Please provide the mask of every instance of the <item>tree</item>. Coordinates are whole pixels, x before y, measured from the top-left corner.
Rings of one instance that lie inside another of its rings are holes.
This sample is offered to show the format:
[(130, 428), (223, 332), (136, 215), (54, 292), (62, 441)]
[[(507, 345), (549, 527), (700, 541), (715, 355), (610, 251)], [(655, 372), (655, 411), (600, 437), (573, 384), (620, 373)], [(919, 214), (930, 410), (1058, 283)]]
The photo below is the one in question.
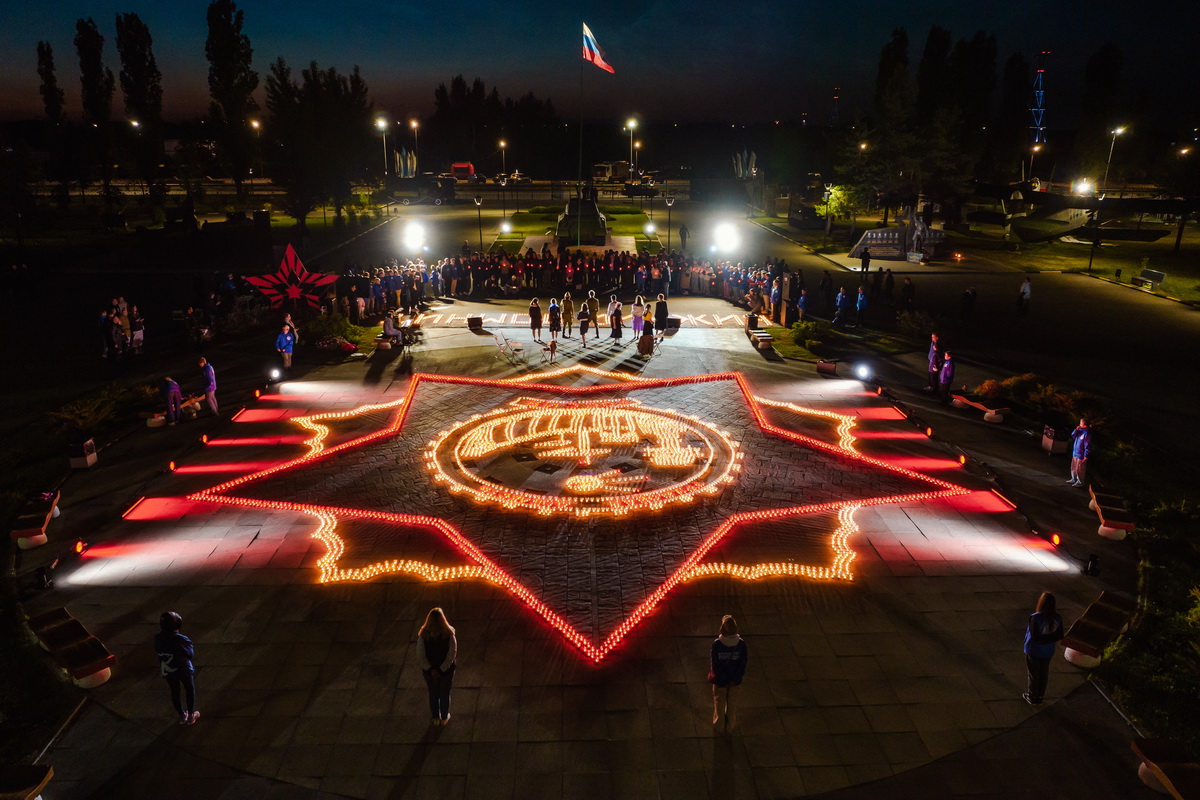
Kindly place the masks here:
[[(77, 20), (74, 42), (80, 63), (81, 99), (85, 122), (90, 123), (89, 149), (93, 160), (99, 160), (105, 203), (111, 207), (112, 149), (112, 138), (110, 124), (112, 100), (115, 89), (115, 80), (112, 71), (103, 65), (104, 38), (99, 32), (93, 18)], [(80, 174), (80, 184), (86, 183), (86, 174)]]
[(125, 103), (125, 109), (132, 122), (136, 122), (136, 132), (131, 141), (135, 163), (142, 178), (150, 189), (152, 197), (159, 197), (165, 188), (155, 182), (154, 177), (158, 166), (163, 161), (162, 140), (162, 100), (161, 77), (153, 52), (152, 38), (147, 27), (136, 13), (116, 15), (117, 47), (121, 64), (120, 81)]
[(996, 53), (996, 38), (979, 30), (970, 40), (962, 39), (957, 42), (950, 56), (952, 91), (957, 101), (961, 125), (960, 146), (970, 157), (973, 165), (982, 152), (986, 126), (991, 115), (991, 101), (996, 83), (995, 67)]
[(208, 36), (206, 43), (206, 56), (209, 62), (208, 82), (211, 96), (210, 112), (220, 157), (240, 193), (251, 163), (254, 140), (250, 126), (250, 114), (258, 108), (253, 96), (259, 82), (259, 75), (251, 69), (253, 53), (249, 38), (243, 33), (243, 13), (232, 0), (213, 0), (207, 10)]
[(356, 66), (349, 76), (340, 74), (333, 68), (324, 71), (313, 61), (297, 81), (285, 61), (280, 58), (272, 64), (265, 82), (273, 181), (285, 189), (284, 207), (302, 229), (308, 213), (327, 198), (333, 201), (339, 220), (343, 208), (351, 198), (351, 182), (364, 174), (371, 146), (373, 106), (369, 100), (367, 87)]
[(65, 127), (63, 111), (65, 104), (65, 97), (56, 77), (53, 49), (49, 42), (41, 41), (37, 44), (38, 74), (41, 80), (39, 87), (50, 129), (48, 137), (50, 154), (50, 159), (47, 168), (47, 176), (59, 183), (56, 193), (60, 204), (65, 205), (69, 199), (69, 172), (66, 162), (68, 132)]
[(41, 81), (39, 89), (42, 97), (47, 119), (53, 125), (60, 125), (63, 121), (63, 111), (65, 104), (65, 96), (57, 81), (52, 44), (45, 41), (38, 41), (37, 48), (38, 66), (37, 71)]
[(1029, 110), (1031, 87), (1029, 62), (1022, 54), (1014, 53), (1005, 63), (1001, 79), (999, 105), (996, 113), (988, 127), (988, 141), (981, 172), (989, 179), (995, 181), (1007, 181), (1023, 172), (1020, 164), (1032, 154), (1029, 130), (1031, 123)]
[(933, 25), (930, 30), (918, 68), (917, 75), (916, 102), (915, 107), (918, 126), (925, 126), (937, 110), (946, 107), (954, 101), (950, 76), (949, 58), (952, 37), (949, 30)]

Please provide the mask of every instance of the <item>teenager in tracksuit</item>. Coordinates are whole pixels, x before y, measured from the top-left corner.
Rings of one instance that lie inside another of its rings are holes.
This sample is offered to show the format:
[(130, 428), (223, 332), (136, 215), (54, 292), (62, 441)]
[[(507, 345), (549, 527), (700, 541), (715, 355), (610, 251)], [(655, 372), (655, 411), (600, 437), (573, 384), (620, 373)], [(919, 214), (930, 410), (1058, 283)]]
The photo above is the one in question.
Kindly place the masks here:
[(1081, 419), (1079, 425), (1071, 434), (1072, 442), (1072, 456), (1070, 468), (1070, 479), (1067, 484), (1081, 488), (1084, 484), (1087, 460), (1090, 454), (1090, 429), (1086, 419)]
[(713, 641), (710, 651), (710, 668), (708, 678), (713, 687), (713, 727), (720, 725), (723, 709), (724, 713), (724, 729), (728, 731), (734, 729), (736, 721), (735, 710), (737, 691), (741, 684), (745, 673), (748, 656), (747, 646), (738, 633), (737, 623), (731, 615), (727, 615), (722, 618), (719, 637)]
[[(161, 675), (167, 682), (171, 692), (172, 702), (182, 724), (193, 725), (201, 714), (195, 710), (194, 647), (190, 639), (181, 633), (182, 619), (178, 613), (165, 611), (160, 618), (161, 631), (155, 636), (154, 643), (159, 662)], [(186, 702), (186, 710), (181, 701), (181, 688)]]
[(1038, 705), (1042, 703), (1048, 680), (1049, 667), (1056, 650), (1056, 643), (1064, 637), (1064, 628), (1061, 616), (1056, 613), (1056, 601), (1053, 593), (1043, 592), (1039, 598), (1035, 611), (1029, 618), (1023, 648), (1026, 656), (1028, 676), (1028, 689), (1022, 696), (1029, 704)]

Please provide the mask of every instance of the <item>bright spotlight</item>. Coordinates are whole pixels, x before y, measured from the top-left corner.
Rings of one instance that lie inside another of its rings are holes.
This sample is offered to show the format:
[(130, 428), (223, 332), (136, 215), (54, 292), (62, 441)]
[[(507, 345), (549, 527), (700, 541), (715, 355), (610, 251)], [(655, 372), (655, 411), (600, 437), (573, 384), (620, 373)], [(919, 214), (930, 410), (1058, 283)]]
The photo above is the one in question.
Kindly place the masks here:
[(512, 232), (512, 225), (510, 221), (504, 220), (501, 224), (500, 229), (503, 234), (508, 234)]
[(647, 222), (645, 226), (644, 225), (644, 230), (647, 235), (652, 235), (656, 232), (656, 228), (653, 222)]
[(873, 371), (869, 365), (863, 364), (858, 364), (853, 367), (853, 372), (856, 378), (862, 381), (869, 381), (873, 376)]
[(273, 369), (270, 373), (270, 378), (273, 380), (278, 380), (281, 376), (281, 371), (278, 369)]
[(424, 226), (418, 221), (412, 220), (407, 223), (403, 232), (403, 244), (406, 250), (410, 251), (418, 251), (424, 248), (426, 241), (426, 232)]
[(737, 231), (733, 224), (729, 223), (722, 223), (717, 225), (713, 232), (714, 249), (719, 252), (726, 253), (731, 253), (739, 247), (740, 241)]
[(1095, 187), (1093, 183), (1086, 179), (1080, 179), (1075, 182), (1073, 189), (1073, 193), (1080, 196), (1086, 196), (1094, 193)]

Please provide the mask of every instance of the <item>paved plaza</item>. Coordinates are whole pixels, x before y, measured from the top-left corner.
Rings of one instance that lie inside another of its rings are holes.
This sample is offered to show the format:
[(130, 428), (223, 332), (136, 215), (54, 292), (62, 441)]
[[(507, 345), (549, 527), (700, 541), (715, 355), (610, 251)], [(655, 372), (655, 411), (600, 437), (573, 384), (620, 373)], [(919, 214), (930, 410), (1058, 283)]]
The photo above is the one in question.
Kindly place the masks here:
[[(1031, 748), (1078, 745), (1081, 758), (1052, 772), (1090, 777), (1093, 797), (1143, 797), (1115, 716), (1075, 668), (1055, 658), (1046, 706), (1027, 706), (1021, 637), (1037, 593), (1052, 589), (1069, 621), (1109, 584), (1081, 574), (1073, 554), (1045, 542), (979, 471), (959, 463), (960, 446), (1005, 463), (1078, 548), (1098, 547), (1083, 499), (1063, 488), (1060, 475), (981, 422), (932, 406), (923, 412), (940, 434), (930, 437), (858, 380), (820, 378), (809, 364), (763, 358), (735, 328), (681, 329), (648, 362), (637, 358), (631, 342), (588, 347), (566, 339), (553, 365), (532, 351), (525, 367), (499, 361), (490, 336), (435, 326), (410, 355), (379, 351), (363, 362), (320, 368), (266, 389), (231, 419), (205, 420), (129, 436), (64, 487), (64, 526), (89, 524), (93, 547), (30, 610), (65, 604), (118, 655), (114, 673), (45, 758), (58, 772), (48, 796), (713, 798), (880, 797), (1021, 796)], [(450, 725), (431, 728), (414, 645), (425, 611), (441, 605), (458, 633), (459, 655)], [(200, 719), (193, 727), (177, 726), (150, 642), (164, 609), (179, 611), (196, 645)], [(706, 658), (723, 613), (736, 616), (751, 653), (734, 733), (713, 731)], [(591, 402), (570, 438), (559, 420), (549, 445), (536, 413), (472, 456), (461, 443), (494, 411), (534, 408), (558, 419)], [(567, 475), (598, 476), (611, 499), (537, 512), (566, 494)], [(693, 489), (651, 507), (610, 513), (642, 492), (671, 488), (670, 475), (687, 475)], [(442, 468), (475, 488), (458, 493), (434, 476)], [(693, 300), (691, 313), (727, 313), (719, 301)], [(668, 418), (629, 416), (630, 407), (673, 413)]]

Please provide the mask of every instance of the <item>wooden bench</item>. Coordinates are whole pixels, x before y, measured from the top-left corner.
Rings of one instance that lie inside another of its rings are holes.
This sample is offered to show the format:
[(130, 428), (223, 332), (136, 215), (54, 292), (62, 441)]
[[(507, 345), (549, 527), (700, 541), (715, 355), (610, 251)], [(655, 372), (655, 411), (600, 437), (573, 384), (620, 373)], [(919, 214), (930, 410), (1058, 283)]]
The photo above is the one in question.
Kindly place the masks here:
[(1140, 760), (1138, 776), (1147, 787), (1180, 800), (1200, 800), (1200, 764), (1191, 761), (1189, 753), (1179, 744), (1168, 739), (1139, 738), (1131, 741), (1131, 749)]
[(21, 508), (10, 532), (10, 536), (21, 550), (36, 548), (47, 543), (46, 529), (50, 521), (56, 514), (57, 505), (60, 498), (60, 491), (34, 495)]
[(773, 349), (773, 337), (768, 333), (760, 329), (748, 330), (748, 338), (756, 349), (765, 350)]
[(60, 667), (70, 675), (75, 683), (82, 688), (93, 688), (106, 682), (111, 676), (111, 666), (116, 659), (99, 640), (95, 637), (63, 606), (26, 619), (30, 631), (43, 649), (49, 651)]
[(1065, 660), (1083, 669), (1092, 669), (1099, 665), (1104, 651), (1116, 638), (1128, 628), (1129, 623), (1137, 609), (1137, 602), (1105, 590), (1072, 625), (1063, 639)]
[(1124, 501), (1122, 497), (1096, 490), (1095, 484), (1089, 484), (1089, 508), (1096, 512), (1099, 520), (1098, 534), (1103, 537), (1118, 541), (1123, 540), (1136, 526), (1133, 518), (1124, 507)]
[(55, 773), (50, 765), (7, 765), (0, 767), (0, 800), (31, 800), (38, 797), (48, 784)]
[(951, 394), (952, 404), (955, 408), (974, 408), (984, 412), (984, 420), (989, 422), (1000, 423), (1004, 421), (1004, 415), (1011, 412), (1010, 408), (998, 406), (982, 398), (963, 394)]

